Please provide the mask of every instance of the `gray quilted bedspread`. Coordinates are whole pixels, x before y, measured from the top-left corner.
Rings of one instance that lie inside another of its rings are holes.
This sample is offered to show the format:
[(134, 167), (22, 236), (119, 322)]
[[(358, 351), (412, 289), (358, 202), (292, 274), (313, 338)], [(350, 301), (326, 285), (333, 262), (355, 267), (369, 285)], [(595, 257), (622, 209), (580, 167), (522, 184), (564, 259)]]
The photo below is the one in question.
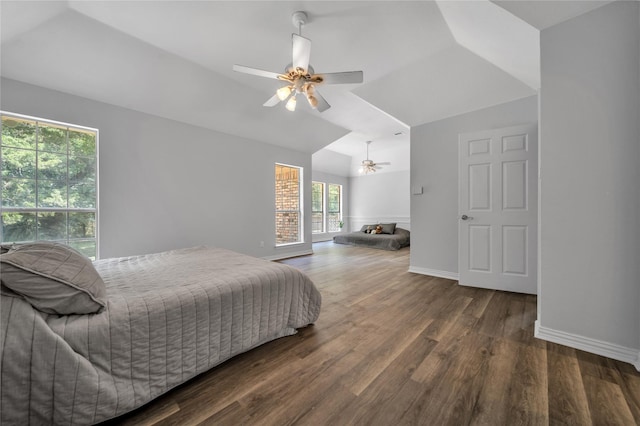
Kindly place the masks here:
[(94, 263), (107, 286), (108, 306), (102, 313), (87, 315), (50, 315), (37, 311), (21, 298), (3, 295), (1, 302), (1, 349), (0, 418), (2, 425), (91, 424), (115, 417), (138, 407), (178, 385), (235, 355), (277, 338), (294, 334), (297, 329), (315, 322), (319, 314), (322, 297), (308, 277), (294, 268), (221, 249), (199, 247), (150, 255), (101, 260)]

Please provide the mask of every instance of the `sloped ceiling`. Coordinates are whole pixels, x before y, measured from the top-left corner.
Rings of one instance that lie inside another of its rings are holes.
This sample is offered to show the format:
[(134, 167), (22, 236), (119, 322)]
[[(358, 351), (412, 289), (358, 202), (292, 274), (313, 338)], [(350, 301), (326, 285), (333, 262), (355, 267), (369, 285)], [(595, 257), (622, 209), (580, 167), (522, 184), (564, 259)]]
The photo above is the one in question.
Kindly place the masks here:
[[(409, 162), (409, 127), (537, 93), (539, 74), (538, 30), (556, 22), (558, 14), (563, 21), (607, 2), (571, 2), (435, 1), (40, 1), (0, 1), (1, 76), (196, 125), (309, 153), (325, 148), (362, 160), (366, 140), (373, 140), (372, 152), (387, 153), (394, 158), (408, 158), (388, 168), (391, 172)], [(321, 115), (300, 101), (298, 110), (292, 114), (280, 106), (265, 109), (261, 104), (273, 94), (279, 82), (232, 72), (233, 63), (279, 72), (291, 61), (291, 33), (297, 32), (290, 20), (295, 10), (305, 10), (310, 18), (301, 33), (312, 40), (311, 63), (318, 72), (364, 70), (364, 85), (325, 86), (319, 89), (333, 107)]]
[(580, 0), (560, 1), (522, 0), (523, 1), (507, 0), (490, 0), (493, 2), (526, 22), (539, 30), (547, 28), (600, 7), (615, 0), (593, 0), (581, 1)]
[[(428, 122), (535, 94), (533, 90), (525, 84), (461, 46), (454, 45), (367, 85), (355, 89), (354, 93), (411, 126), (419, 125)], [(414, 108), (407, 108), (407, 103), (411, 104)], [(387, 96), (391, 92), (396, 96)]]
[(516, 16), (488, 1), (464, 2), (439, 1), (438, 6), (457, 43), (475, 53), (524, 83), (536, 91), (540, 86), (540, 52), (539, 31), (535, 28)]

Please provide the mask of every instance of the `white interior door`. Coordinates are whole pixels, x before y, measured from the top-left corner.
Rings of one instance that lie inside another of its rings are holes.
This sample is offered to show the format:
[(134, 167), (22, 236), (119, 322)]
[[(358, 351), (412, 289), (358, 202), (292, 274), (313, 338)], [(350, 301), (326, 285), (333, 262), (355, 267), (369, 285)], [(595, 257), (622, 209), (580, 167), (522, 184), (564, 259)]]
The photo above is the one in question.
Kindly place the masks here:
[(462, 285), (533, 294), (537, 293), (536, 273), (537, 269), (537, 124), (483, 131), (459, 135), (459, 283)]

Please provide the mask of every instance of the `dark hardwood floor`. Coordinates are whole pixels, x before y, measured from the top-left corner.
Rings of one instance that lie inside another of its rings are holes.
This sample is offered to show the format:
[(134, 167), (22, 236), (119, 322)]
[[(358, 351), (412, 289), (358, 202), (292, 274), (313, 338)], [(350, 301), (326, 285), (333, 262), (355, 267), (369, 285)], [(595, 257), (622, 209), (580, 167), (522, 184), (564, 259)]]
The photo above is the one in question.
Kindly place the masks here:
[(271, 342), (228, 361), (130, 414), (114, 420), (110, 424), (145, 425), (459, 425), (558, 425), (640, 425), (640, 374), (631, 365), (535, 339), (533, 333), (536, 310), (536, 297), (460, 286), (454, 281), (409, 273), (409, 249), (394, 252), (320, 243), (314, 245), (315, 255), (290, 259), (283, 262), (305, 271), (317, 285), (323, 295), (323, 308), (317, 324), (301, 330), (297, 335)]

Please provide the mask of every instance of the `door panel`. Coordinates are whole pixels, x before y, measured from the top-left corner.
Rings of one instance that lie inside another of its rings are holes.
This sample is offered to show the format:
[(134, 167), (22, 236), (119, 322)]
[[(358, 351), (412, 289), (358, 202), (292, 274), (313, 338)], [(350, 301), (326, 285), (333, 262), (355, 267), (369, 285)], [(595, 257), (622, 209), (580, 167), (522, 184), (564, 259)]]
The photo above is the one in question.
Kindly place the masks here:
[(469, 228), (469, 270), (480, 272), (490, 272), (491, 268), (491, 227), (482, 225), (471, 225)]
[(537, 288), (537, 125), (530, 125), (461, 134), (459, 140), (459, 283), (465, 285), (536, 294)]
[(469, 155), (472, 156), (472, 155), (485, 154), (490, 152), (490, 139), (482, 139), (478, 140), (472, 140), (468, 142), (469, 151)]
[(527, 208), (527, 161), (513, 161), (511, 162), (503, 162), (502, 167), (503, 171), (502, 175), (503, 189), (503, 210), (509, 210), (518, 209), (522, 210)]
[(527, 139), (528, 139), (526, 134), (522, 134), (520, 135), (516, 135), (506, 136), (502, 138), (502, 149), (503, 153), (510, 151), (527, 151)]
[(503, 273), (508, 274), (526, 275), (528, 270), (528, 260), (527, 262), (528, 253), (527, 240), (528, 230), (528, 226), (503, 226), (502, 232), (503, 238)]
[(469, 166), (469, 193), (470, 197), (469, 206), (469, 210), (486, 210), (490, 209), (491, 203), (491, 164), (475, 164)]

